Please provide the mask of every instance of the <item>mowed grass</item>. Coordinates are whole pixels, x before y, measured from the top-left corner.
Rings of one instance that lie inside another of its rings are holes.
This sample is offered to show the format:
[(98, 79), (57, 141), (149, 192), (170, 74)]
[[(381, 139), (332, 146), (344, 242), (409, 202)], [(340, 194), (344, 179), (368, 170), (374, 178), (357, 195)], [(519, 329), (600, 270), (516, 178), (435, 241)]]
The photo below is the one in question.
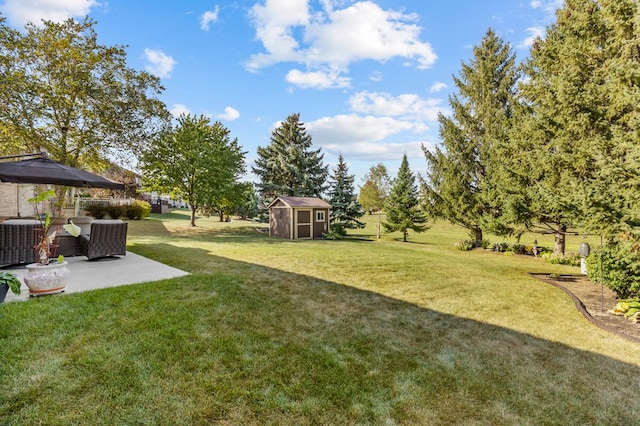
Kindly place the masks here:
[[(187, 213), (179, 211), (140, 222), (130, 222), (129, 249), (192, 273), (184, 278), (0, 305), (0, 349), (3, 359), (0, 387), (0, 424), (577, 424), (635, 424), (640, 416), (640, 345), (606, 333), (584, 319), (564, 292), (528, 276), (529, 272), (578, 273), (577, 268), (545, 264), (539, 259), (482, 251), (458, 252), (452, 244), (466, 237), (464, 230), (439, 222), (424, 234), (410, 234), (410, 243), (399, 242), (394, 234), (375, 240), (375, 217), (367, 217), (368, 227), (341, 241), (288, 241), (271, 239), (250, 222), (219, 223), (214, 219), (199, 218), (195, 229), (189, 228)], [(525, 236), (521, 242), (552, 245), (537, 236)], [(577, 235), (568, 242), (575, 249), (583, 239)]]

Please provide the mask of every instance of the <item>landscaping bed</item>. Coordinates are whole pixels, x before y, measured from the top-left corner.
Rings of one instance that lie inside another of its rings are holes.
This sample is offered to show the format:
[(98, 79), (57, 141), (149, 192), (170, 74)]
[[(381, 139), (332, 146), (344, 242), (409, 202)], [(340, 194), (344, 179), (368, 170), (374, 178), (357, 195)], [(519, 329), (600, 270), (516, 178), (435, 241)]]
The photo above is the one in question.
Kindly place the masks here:
[(621, 316), (613, 314), (609, 312), (620, 300), (615, 293), (608, 288), (592, 282), (582, 275), (565, 275), (553, 276), (550, 274), (531, 274), (536, 278), (560, 288), (569, 294), (575, 302), (578, 309), (589, 320), (600, 327), (606, 330), (636, 342), (640, 342), (640, 324), (631, 321)]

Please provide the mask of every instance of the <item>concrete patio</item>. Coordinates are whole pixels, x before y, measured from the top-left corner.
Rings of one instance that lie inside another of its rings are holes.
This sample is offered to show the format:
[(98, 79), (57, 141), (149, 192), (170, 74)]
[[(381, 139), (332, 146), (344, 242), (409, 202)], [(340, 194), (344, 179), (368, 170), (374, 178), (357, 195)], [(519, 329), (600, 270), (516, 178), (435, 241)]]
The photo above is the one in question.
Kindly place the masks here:
[[(69, 257), (65, 259), (69, 262), (67, 266), (71, 274), (65, 293), (73, 293), (103, 288), (147, 282), (178, 277), (188, 275), (188, 273), (155, 261), (128, 251), (126, 256), (94, 260), (90, 261), (84, 256)], [(4, 268), (2, 270), (14, 272), (22, 280), (21, 295), (15, 295), (9, 291), (4, 302), (29, 300), (29, 290), (24, 283), (23, 277), (28, 273), (27, 269), (23, 267), (14, 269)]]

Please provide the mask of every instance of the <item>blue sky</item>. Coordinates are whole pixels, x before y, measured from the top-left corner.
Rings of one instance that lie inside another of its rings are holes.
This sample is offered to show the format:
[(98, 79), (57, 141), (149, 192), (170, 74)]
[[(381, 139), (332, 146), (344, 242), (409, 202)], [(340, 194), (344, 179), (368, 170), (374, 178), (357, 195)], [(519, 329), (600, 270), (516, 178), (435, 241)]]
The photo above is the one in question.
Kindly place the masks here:
[[(161, 98), (174, 115), (185, 113), (208, 116), (223, 123), (246, 151), (249, 172), (259, 146), (267, 146), (274, 127), (292, 113), (299, 113), (316, 147), (321, 147), (332, 171), (338, 155), (342, 153), (358, 186), (371, 166), (383, 162), (392, 177), (396, 175), (402, 155), (406, 152), (413, 173), (424, 173), (427, 164), (420, 146), (434, 147), (439, 141), (437, 113), (448, 113), (448, 95), (455, 91), (451, 77), (459, 73), (462, 61), (468, 62), (472, 55), (472, 46), (479, 44), (489, 26), (511, 44), (519, 60), (525, 59), (534, 36), (544, 36), (544, 28), (554, 20), (554, 11), (562, 5), (562, 0), (450, 0), (446, 1), (398, 0), (353, 1), (349, 0), (261, 0), (225, 2), (189, 0), (0, 0), (0, 10), (13, 27), (22, 28), (27, 21), (38, 22), (42, 19), (60, 21), (70, 16), (80, 19), (88, 14), (95, 22), (100, 44), (126, 46), (129, 67), (150, 72), (161, 78), (165, 90)], [(254, 180), (250, 172), (245, 179)]]

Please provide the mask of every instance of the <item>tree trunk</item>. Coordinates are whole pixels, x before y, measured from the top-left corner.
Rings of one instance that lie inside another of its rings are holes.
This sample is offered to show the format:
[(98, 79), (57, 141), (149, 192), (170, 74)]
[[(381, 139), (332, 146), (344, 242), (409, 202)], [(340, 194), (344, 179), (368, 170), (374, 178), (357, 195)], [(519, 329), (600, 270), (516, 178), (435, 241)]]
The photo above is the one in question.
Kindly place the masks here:
[(191, 208), (190, 224), (193, 228), (194, 227), (196, 226), (195, 222), (196, 214), (196, 206), (192, 205)]
[(563, 225), (554, 233), (554, 255), (563, 256), (565, 252), (565, 248), (566, 232), (567, 226)]
[(381, 237), (381, 211), (379, 211), (378, 214), (377, 232), (377, 239), (380, 239)]
[(224, 212), (225, 211), (221, 210), (219, 212), (219, 222), (224, 222)]
[(474, 236), (474, 246), (477, 247), (482, 247), (483, 236), (483, 232), (481, 228), (477, 226), (473, 228)]

